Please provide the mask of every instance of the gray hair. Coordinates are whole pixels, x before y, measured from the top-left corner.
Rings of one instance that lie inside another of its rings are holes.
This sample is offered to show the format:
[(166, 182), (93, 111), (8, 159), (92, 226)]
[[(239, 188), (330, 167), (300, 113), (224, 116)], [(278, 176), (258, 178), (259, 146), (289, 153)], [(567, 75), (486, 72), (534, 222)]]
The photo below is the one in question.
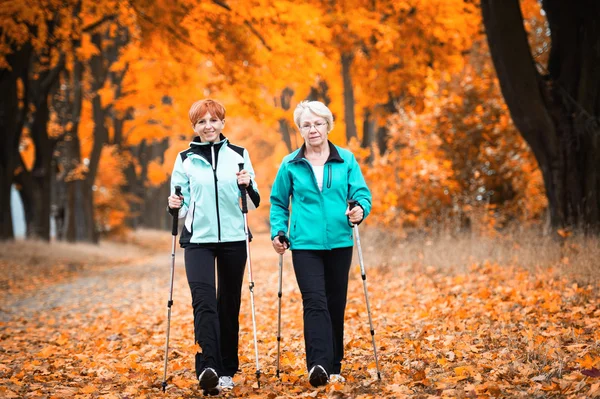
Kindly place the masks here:
[(328, 133), (333, 129), (334, 125), (333, 115), (329, 108), (323, 103), (319, 101), (301, 101), (297, 106), (294, 111), (293, 115), (296, 126), (300, 129), (301, 119), (306, 109), (316, 115), (325, 119), (328, 125)]

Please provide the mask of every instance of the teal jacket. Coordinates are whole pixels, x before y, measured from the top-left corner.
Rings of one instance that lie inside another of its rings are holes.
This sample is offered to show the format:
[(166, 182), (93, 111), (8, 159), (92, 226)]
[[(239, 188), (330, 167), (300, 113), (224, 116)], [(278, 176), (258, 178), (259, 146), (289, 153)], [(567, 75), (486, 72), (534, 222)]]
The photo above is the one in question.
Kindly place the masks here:
[[(289, 238), (292, 250), (297, 249), (326, 250), (353, 246), (353, 233), (345, 214), (348, 199), (356, 199), (364, 211), (365, 219), (371, 210), (371, 195), (354, 155), (349, 151), (336, 146), (329, 142), (330, 154), (324, 166), (323, 191), (319, 191), (312, 167), (304, 156), (305, 145), (284, 158), (277, 174), (270, 196), (271, 207), (270, 211), (271, 241), (279, 231), (284, 231)], [(291, 199), (291, 221), (290, 218), (290, 197)]]
[(190, 244), (195, 244), (242, 241), (246, 240), (243, 215), (240, 206), (240, 192), (237, 182), (238, 163), (242, 163), (251, 176), (251, 183), (247, 190), (248, 208), (253, 209), (258, 207), (260, 200), (252, 164), (246, 149), (229, 143), (225, 137), (221, 135), (221, 141), (214, 143), (200, 142), (198, 138), (191, 142), (189, 148), (179, 153), (175, 162), (171, 178), (171, 193), (175, 192), (175, 186), (181, 186), (184, 202), (179, 212), (179, 218), (185, 218), (179, 243), (184, 247)]

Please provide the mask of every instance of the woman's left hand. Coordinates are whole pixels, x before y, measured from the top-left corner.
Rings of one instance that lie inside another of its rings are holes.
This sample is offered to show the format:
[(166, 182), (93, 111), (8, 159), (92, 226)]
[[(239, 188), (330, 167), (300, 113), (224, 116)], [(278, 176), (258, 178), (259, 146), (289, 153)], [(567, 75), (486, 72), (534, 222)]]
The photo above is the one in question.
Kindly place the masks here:
[(351, 210), (350, 211), (347, 207), (346, 214), (348, 217), (350, 222), (355, 224), (361, 222), (364, 216), (364, 212), (362, 207), (360, 206), (356, 206)]
[(251, 180), (249, 172), (245, 170), (242, 170), (236, 173), (237, 177), (237, 181), (238, 185), (246, 187), (250, 186), (249, 185)]

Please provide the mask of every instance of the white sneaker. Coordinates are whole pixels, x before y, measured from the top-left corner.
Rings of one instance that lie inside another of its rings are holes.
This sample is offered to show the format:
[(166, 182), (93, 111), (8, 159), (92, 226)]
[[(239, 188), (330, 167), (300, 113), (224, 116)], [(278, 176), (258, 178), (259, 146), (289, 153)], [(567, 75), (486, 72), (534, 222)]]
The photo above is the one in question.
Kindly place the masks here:
[(218, 386), (220, 390), (229, 390), (233, 389), (235, 385), (233, 380), (232, 377), (228, 376), (222, 376), (220, 377), (219, 378), (219, 382)]
[(345, 383), (346, 381), (346, 379), (340, 374), (331, 374), (330, 377), (330, 382), (337, 383)]

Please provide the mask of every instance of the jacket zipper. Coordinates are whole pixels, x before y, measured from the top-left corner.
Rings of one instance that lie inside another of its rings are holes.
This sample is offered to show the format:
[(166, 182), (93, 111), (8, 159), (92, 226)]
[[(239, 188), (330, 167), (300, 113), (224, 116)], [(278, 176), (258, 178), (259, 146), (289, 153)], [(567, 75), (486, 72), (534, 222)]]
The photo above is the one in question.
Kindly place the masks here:
[[(314, 183), (320, 195), (321, 201), (321, 205), (323, 205), (323, 191), (318, 189), (318, 185), (314, 171), (309, 161), (305, 159), (304, 158), (304, 162), (310, 170), (311, 171), (310, 176), (311, 174)], [(326, 242), (327, 233), (326, 232), (327, 225), (325, 223), (323, 230), (323, 242), (324, 246), (328, 249), (330, 249)], [(296, 226), (294, 223), (294, 231)], [(325, 182), (322, 183), (325, 184)]]
[(308, 160), (304, 159), (303, 162), (306, 164), (310, 171), (312, 176), (312, 179), (318, 191), (322, 194), (322, 191), (318, 189), (318, 185), (315, 174), (314, 169)]
[(216, 170), (215, 157), (214, 148), (214, 144), (212, 143), (210, 144), (211, 148), (211, 154), (212, 160), (211, 158), (214, 180), (215, 194), (216, 210), (217, 216), (218, 238), (218, 242), (221, 242), (221, 237), (220, 214), (219, 209), (218, 186), (218, 180)]
[(331, 164), (328, 164), (328, 177), (327, 188), (331, 188), (332, 173)]

